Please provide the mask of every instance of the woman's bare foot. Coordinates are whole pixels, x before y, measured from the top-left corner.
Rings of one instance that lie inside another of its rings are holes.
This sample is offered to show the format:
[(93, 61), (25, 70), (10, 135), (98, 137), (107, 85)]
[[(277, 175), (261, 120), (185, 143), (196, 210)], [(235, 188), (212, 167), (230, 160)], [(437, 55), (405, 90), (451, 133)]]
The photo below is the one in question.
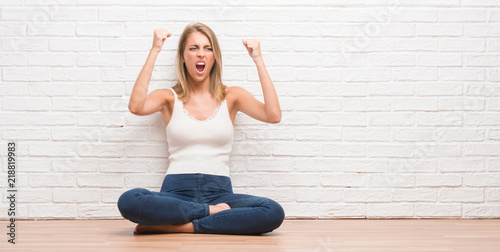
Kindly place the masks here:
[(210, 210), (210, 215), (214, 214), (218, 212), (231, 209), (231, 207), (226, 203), (220, 203), (216, 205), (211, 205), (209, 206)]
[(188, 222), (190, 223), (169, 224), (163, 225), (144, 225), (138, 224), (134, 230), (134, 234), (158, 233), (194, 233), (194, 226), (192, 222)]

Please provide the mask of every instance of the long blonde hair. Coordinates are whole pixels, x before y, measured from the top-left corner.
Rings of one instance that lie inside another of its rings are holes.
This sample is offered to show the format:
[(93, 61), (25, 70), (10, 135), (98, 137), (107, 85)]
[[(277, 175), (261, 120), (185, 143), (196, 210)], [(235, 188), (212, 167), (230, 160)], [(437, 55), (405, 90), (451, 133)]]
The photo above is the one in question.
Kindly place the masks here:
[(209, 92), (216, 98), (218, 102), (222, 102), (226, 96), (226, 87), (222, 82), (222, 57), (220, 47), (215, 33), (205, 24), (197, 22), (187, 25), (180, 37), (178, 48), (177, 47), (176, 63), (178, 82), (174, 87), (178, 87), (180, 90), (178, 93), (178, 98), (184, 102), (188, 100), (190, 93), (189, 85), (187, 83), (187, 70), (184, 64), (184, 59), (183, 55), (186, 45), (188, 36), (195, 32), (199, 32), (205, 35), (209, 40), (213, 51), (214, 59), (214, 63), (210, 72), (210, 79)]

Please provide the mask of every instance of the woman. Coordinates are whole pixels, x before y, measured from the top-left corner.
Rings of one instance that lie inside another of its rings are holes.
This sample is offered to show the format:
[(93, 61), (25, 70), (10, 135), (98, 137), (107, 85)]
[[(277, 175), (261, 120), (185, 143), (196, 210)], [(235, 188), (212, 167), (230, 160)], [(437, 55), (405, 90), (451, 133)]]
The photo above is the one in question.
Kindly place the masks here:
[(236, 86), (226, 87), (221, 80), (222, 65), (220, 48), (214, 32), (207, 25), (196, 23), (187, 26), (180, 37), (176, 59), (178, 82), (173, 88), (154, 90), (147, 96), (148, 88), (155, 60), (167, 38), (172, 35), (167, 30), (155, 29), (153, 45), (145, 64), (140, 73), (134, 86), (129, 103), (129, 110), (135, 115), (149, 115), (156, 112), (161, 112), (166, 128), (170, 162), (160, 192), (154, 192), (141, 188), (132, 189), (122, 194), (118, 201), (118, 207), (123, 217), (138, 224), (134, 233), (167, 233), (176, 232), (226, 234), (260, 234), (272, 231), (280, 226), (285, 215), (282, 207), (276, 202), (268, 198), (242, 194), (234, 194), (229, 174), (228, 163), (234, 137), (233, 123), (238, 110), (258, 120), (269, 123), (278, 123), (281, 118), (281, 112), (276, 92), (262, 59), (258, 40), (241, 40), (256, 65), (264, 95), (265, 104), (259, 101), (244, 89)]

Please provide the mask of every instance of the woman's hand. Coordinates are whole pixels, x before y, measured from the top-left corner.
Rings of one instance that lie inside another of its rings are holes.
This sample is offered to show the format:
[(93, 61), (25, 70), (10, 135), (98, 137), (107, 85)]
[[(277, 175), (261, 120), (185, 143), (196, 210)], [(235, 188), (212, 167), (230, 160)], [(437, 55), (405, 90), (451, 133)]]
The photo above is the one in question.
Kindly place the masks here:
[(172, 35), (172, 34), (167, 31), (169, 30), (163, 29), (155, 29), (154, 32), (154, 36), (152, 49), (150, 50), (157, 52), (157, 53), (161, 52), (163, 45), (165, 40)]
[(250, 56), (253, 60), (255, 62), (259, 61), (257, 60), (262, 60), (260, 48), (260, 41), (255, 39), (247, 39), (249, 40), (242, 39), (243, 44), (247, 50)]

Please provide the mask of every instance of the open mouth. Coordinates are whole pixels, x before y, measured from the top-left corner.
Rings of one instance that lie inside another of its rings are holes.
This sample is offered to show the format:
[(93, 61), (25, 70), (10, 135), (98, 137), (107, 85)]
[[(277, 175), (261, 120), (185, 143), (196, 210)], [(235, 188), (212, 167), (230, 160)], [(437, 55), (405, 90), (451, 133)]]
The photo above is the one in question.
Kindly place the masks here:
[(205, 63), (203, 62), (198, 62), (196, 65), (196, 69), (198, 73), (203, 73), (205, 69)]

